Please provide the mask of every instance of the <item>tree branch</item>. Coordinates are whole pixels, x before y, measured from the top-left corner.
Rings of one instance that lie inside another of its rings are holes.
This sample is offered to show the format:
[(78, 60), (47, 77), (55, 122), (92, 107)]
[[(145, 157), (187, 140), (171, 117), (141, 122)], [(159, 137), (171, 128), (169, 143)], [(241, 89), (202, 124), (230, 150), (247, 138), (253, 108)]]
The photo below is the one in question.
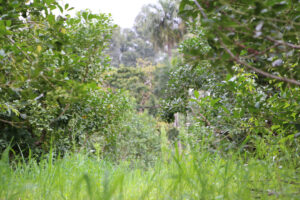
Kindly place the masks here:
[[(244, 65), (245, 67), (250, 69), (256, 72), (257, 73), (269, 78), (272, 78), (281, 81), (296, 85), (300, 86), (300, 82), (296, 80), (283, 77), (280, 77), (269, 73), (254, 67), (243, 61), (238, 57), (233, 54), (230, 50), (224, 43), (221, 38), (217, 36), (221, 44), (221, 45), (225, 50), (231, 57), (234, 60), (238, 63)], [(274, 40), (274, 39), (268, 36), (267, 39), (271, 40), (272, 41), (276, 44), (276, 43), (286, 45), (290, 47), (298, 49), (300, 46), (288, 43), (281, 41)], [(207, 15), (205, 14), (204, 10), (201, 6), (197, 1), (198, 0), (194, 0), (194, 1), (202, 15), (205, 19), (207, 19)]]
[(5, 37), (14, 45), (16, 46), (16, 47), (27, 59), (28, 60), (31, 62), (33, 62), (31, 58), (28, 56), (30, 55), (28, 55), (17, 45), (15, 45), (15, 41), (11, 38), (9, 36)]
[[(33, 59), (27, 54), (17, 45), (15, 45), (15, 41), (11, 38), (7, 36), (7, 37), (10, 41), (10, 42), (16, 46), (19, 50), (27, 59), (29, 61), (32, 63), (33, 61)], [(38, 75), (40, 76), (50, 84), (53, 89), (55, 89), (55, 87), (49, 79), (43, 75), (43, 71), (40, 71), (42, 72)]]
[(65, 112), (69, 109), (70, 105), (71, 104), (67, 104), (63, 110), (58, 117), (51, 121), (50, 124), (52, 124), (58, 120), (59, 120), (59, 118), (65, 114)]
[(199, 112), (200, 113), (198, 113), (205, 123), (205, 125), (210, 127), (211, 125), (211, 124), (208, 120), (203, 114)]
[(296, 49), (300, 49), (300, 45), (297, 45), (289, 43), (282, 41), (276, 40), (273, 38), (269, 36), (268, 36), (265, 38), (275, 43), (276, 44), (280, 44)]
[(221, 45), (225, 50), (231, 57), (234, 60), (238, 63), (243, 65), (248, 68), (256, 72), (257, 73), (269, 78), (272, 78), (281, 81), (289, 83), (300, 86), (300, 82), (296, 80), (283, 77), (280, 77), (269, 73), (254, 67), (243, 61), (238, 57), (233, 54), (230, 50), (224, 43), (220, 38), (218, 38), (221, 44)]
[[(46, 129), (43, 129), (42, 133), (38, 141), (35, 142), (35, 145), (40, 146), (44, 141), (46, 137), (47, 133)], [(64, 114), (69, 108), (70, 104), (67, 104), (59, 116), (51, 121), (50, 124), (51, 125), (55, 122), (63, 115), (64, 115)]]
[(8, 124), (9, 124), (14, 127), (19, 128), (21, 127), (19, 126), (14, 124), (24, 124), (24, 122), (17, 122), (9, 121), (1, 119), (0, 118), (0, 122), (2, 122)]
[(207, 15), (205, 14), (204, 10), (200, 4), (199, 4), (197, 0), (194, 0), (194, 1), (201, 13), (204, 18), (204, 19), (208, 19)]

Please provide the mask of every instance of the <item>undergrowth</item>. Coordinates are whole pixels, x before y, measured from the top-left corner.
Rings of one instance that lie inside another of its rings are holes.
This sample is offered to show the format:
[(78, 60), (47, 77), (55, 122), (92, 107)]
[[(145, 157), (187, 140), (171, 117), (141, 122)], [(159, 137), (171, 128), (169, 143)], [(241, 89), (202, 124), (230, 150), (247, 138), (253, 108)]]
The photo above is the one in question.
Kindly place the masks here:
[(9, 163), (9, 154), (8, 150), (3, 154), (0, 164), (0, 199), (81, 199), (126, 199), (130, 200), (141, 199), (253, 199), (300, 199), (300, 193), (299, 172), (297, 168), (297, 161), (282, 162), (269, 158), (263, 160), (244, 154), (232, 153), (225, 157), (203, 150), (192, 152), (178, 150), (164, 152), (160, 159), (151, 167), (146, 168), (137, 161), (125, 161), (116, 164), (81, 153), (66, 155), (62, 158), (53, 159), (52, 152), (46, 157), (38, 162), (34, 159), (14, 161)]

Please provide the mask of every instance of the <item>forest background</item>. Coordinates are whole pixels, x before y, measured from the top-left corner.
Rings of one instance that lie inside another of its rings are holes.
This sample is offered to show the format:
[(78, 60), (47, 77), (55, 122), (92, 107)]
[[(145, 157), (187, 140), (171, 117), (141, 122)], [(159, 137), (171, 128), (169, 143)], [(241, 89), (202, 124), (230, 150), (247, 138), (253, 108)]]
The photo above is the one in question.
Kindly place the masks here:
[[(108, 161), (115, 164), (130, 162), (146, 168), (152, 168), (161, 158), (173, 160), (167, 155), (206, 155), (202, 151), (225, 159), (232, 158), (234, 152), (245, 157), (238, 157), (233, 163), (246, 162), (252, 159), (274, 164), (282, 167), (291, 173), (286, 179), (279, 180), (274, 190), (260, 192), (265, 195), (286, 197), (287, 191), (292, 190), (287, 198), (299, 198), (299, 175), (300, 97), (299, 37), (300, 29), (300, 1), (279, 1), (271, 0), (259, 1), (161, 0), (156, 4), (145, 5), (137, 16), (133, 29), (123, 29), (113, 24), (109, 15), (92, 13), (88, 10), (78, 12), (76, 16), (72, 17), (64, 12), (72, 9), (70, 4), (61, 5), (54, 0), (14, 1), (0, 0), (0, 151), (3, 163), (9, 162), (12, 175), (19, 162), (25, 164), (34, 159), (38, 164), (46, 158), (48, 165), (50, 156), (51, 163), (73, 154)], [(285, 182), (290, 182), (290, 187), (280, 193), (274, 191)], [(55, 9), (61, 10), (59, 15), (52, 14)], [(230, 198), (224, 192), (222, 198)], [(270, 180), (274, 181), (274, 176), (270, 175)], [(174, 163), (182, 163), (175, 159)], [(179, 199), (183, 196), (175, 196)]]

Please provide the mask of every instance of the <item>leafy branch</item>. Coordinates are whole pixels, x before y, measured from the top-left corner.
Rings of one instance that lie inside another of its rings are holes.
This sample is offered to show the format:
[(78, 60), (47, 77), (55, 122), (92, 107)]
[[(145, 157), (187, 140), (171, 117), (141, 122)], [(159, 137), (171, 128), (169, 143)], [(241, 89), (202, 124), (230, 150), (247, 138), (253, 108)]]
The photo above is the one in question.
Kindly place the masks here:
[[(234, 53), (226, 46), (221, 38), (216, 33), (216, 38), (220, 43), (221, 45), (230, 56), (233, 60), (249, 69), (254, 71), (255, 72), (268, 78), (276, 79), (277, 80), (292, 84), (300, 86), (300, 82), (294, 79), (283, 77), (277, 76), (252, 66), (249, 64), (241, 60), (240, 57), (234, 55)], [(266, 37), (266, 38), (274, 43), (273, 47), (274, 46), (280, 45), (280, 44), (288, 46), (295, 49), (300, 49), (300, 46), (298, 45), (293, 44), (281, 41), (276, 40), (269, 36)], [(208, 18), (204, 10), (200, 4), (197, 0), (193, 0), (204, 19), (207, 20)]]

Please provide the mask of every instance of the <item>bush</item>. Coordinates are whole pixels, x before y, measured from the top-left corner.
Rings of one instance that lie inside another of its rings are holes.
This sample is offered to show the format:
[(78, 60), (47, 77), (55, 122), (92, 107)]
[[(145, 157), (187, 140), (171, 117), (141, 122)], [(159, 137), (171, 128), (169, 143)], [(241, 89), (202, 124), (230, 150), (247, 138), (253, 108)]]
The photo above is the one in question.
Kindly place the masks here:
[(140, 114), (133, 113), (129, 113), (123, 123), (121, 123), (119, 129), (117, 137), (117, 160), (140, 160), (145, 163), (145, 165), (153, 164), (157, 160), (159, 156), (160, 150), (160, 135), (157, 129), (158, 123), (154, 118), (147, 113), (138, 113)]
[[(28, 156), (30, 148), (35, 154), (41, 154), (49, 151), (50, 146), (57, 148), (62, 153), (71, 148), (73, 144), (84, 146), (89, 137), (95, 133), (104, 137), (109, 151), (114, 144), (115, 137), (109, 134), (111, 130), (121, 119), (129, 104), (128, 97), (121, 92), (108, 90), (102, 87), (101, 75), (109, 66), (109, 59), (103, 52), (108, 45), (114, 27), (109, 16), (102, 14), (95, 15), (88, 11), (82, 11), (73, 18), (69, 16), (56, 16), (50, 11), (56, 8), (65, 10), (54, 0), (36, 1), (27, 3), (23, 1), (5, 2), (0, 16), (11, 15), (9, 19), (0, 22), (0, 124), (0, 154), (12, 140), (12, 146), (17, 153), (22, 150), (23, 155)], [(68, 9), (67, 3), (64, 9)]]

